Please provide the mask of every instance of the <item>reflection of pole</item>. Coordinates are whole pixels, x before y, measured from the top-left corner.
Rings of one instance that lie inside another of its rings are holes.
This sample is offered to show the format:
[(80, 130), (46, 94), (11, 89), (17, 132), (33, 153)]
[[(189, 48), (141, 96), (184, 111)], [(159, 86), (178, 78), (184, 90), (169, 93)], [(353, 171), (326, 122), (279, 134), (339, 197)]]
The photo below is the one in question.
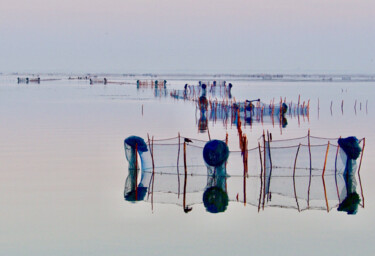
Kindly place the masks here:
[(329, 211), (329, 206), (328, 202), (326, 189), (324, 176), (322, 176), (322, 179), (324, 191), (325, 198), (327, 210), (328, 213)]
[(186, 142), (184, 139), (184, 183), (183, 200), (183, 208), (185, 213), (186, 205), (186, 194), (187, 178), (187, 173), (186, 156)]
[(297, 149), (294, 165), (293, 174), (293, 179), (294, 193), (296, 201), (298, 211), (300, 212), (300, 211), (297, 195), (296, 190), (295, 179), (295, 175), (296, 167), (297, 159), (301, 144), (300, 143)]
[(360, 186), (361, 192), (362, 202), (362, 206), (364, 209), (364, 201), (363, 190), (361, 182), (360, 174), (360, 170), (362, 162), (362, 159), (365, 147), (365, 138), (363, 138), (363, 144), (361, 156), (358, 170), (358, 174)]
[(323, 169), (322, 178), (323, 185), (325, 198), (327, 210), (328, 213), (329, 211), (329, 206), (328, 202), (326, 189), (324, 177), (326, 166), (327, 159), (329, 150), (330, 142), (328, 141), (326, 153), (325, 158), (324, 165)]
[(309, 178), (308, 193), (307, 208), (309, 208), (310, 191), (311, 184), (312, 172), (312, 162), (311, 151), (310, 134), (310, 128), (308, 131), (308, 145), (309, 153), (310, 169)]
[[(268, 146), (268, 151), (269, 155), (268, 153), (270, 164), (270, 168), (269, 179), (268, 188), (270, 188), (271, 179), (272, 173), (272, 160), (271, 156), (270, 143), (271, 139), (270, 141), (270, 134), (268, 130), (267, 130)], [(270, 197), (270, 190), (269, 193), (267, 196), (267, 201)]]
[(332, 109), (333, 101), (331, 101), (330, 109), (331, 115), (332, 117)]
[(186, 155), (186, 140), (184, 140), (184, 148), (183, 146), (184, 152), (184, 171), (186, 177), (187, 174), (187, 170)]
[[(227, 174), (225, 177), (225, 191), (227, 192), (228, 191), (227, 188)], [(225, 142), (228, 147), (228, 133), (226, 133), (226, 137)], [(225, 171), (227, 167), (227, 161), (225, 161)]]
[(246, 177), (244, 174), (243, 179), (243, 186), (244, 200), (244, 206), (246, 206)]
[(153, 212), (153, 202), (154, 188), (154, 183), (155, 173), (153, 173), (152, 176), (152, 183), (151, 198), (151, 206)]
[[(341, 201), (340, 199), (339, 188), (338, 190), (337, 175), (337, 162), (338, 154), (340, 147), (338, 143), (337, 148), (335, 160), (335, 181), (337, 193), (339, 202)], [(341, 139), (341, 135), (340, 138), (338, 139)]]
[(266, 156), (265, 139), (265, 133), (263, 129), (263, 141), (264, 159), (263, 157), (264, 163), (263, 162), (264, 166), (264, 179), (263, 196), (263, 203), (262, 207), (264, 211), (265, 198), (266, 176)]
[(270, 177), (272, 173), (272, 164), (271, 151), (270, 147), (271, 137), (269, 131), (267, 130), (268, 146), (269, 155), (270, 165)]
[(186, 205), (186, 193), (187, 181), (187, 177), (186, 172), (185, 170), (184, 180), (184, 184), (183, 199), (183, 207), (185, 213)]
[(136, 142), (135, 147), (135, 198), (136, 202), (138, 198), (138, 193), (137, 189), (138, 185), (138, 176), (137, 178), (138, 172), (138, 158), (137, 154), (138, 150), (138, 145)]
[(358, 170), (358, 175), (360, 172), (361, 165), (362, 163), (362, 159), (365, 147), (365, 138), (363, 138), (363, 144), (362, 151), (361, 155), (360, 162)]
[(342, 100), (341, 106), (342, 116), (344, 114), (343, 111), (344, 111), (343, 108), (344, 104), (344, 100)]
[[(153, 153), (152, 149), (153, 149), (150, 142), (149, 134), (147, 134), (148, 140), (148, 145), (150, 154), (152, 161), (152, 165), (153, 169), (152, 174), (151, 186), (151, 190), (148, 191), (148, 197), (151, 192), (151, 207), (153, 211), (153, 187), (154, 171), (154, 166), (153, 157)], [(152, 143), (153, 145), (153, 140)]]
[(244, 198), (244, 205), (246, 205), (246, 178), (248, 173), (247, 164), (247, 139), (246, 135), (243, 135), (243, 152), (244, 170), (244, 178), (243, 182)]
[(180, 195), (180, 179), (179, 168), (179, 164), (180, 148), (180, 133), (178, 133), (178, 149), (177, 164), (177, 169), (178, 185), (178, 199)]
[(262, 196), (263, 182), (263, 167), (262, 160), (261, 151), (260, 144), (258, 141), (258, 146), (260, 161), (261, 171), (260, 178), (261, 184), (259, 198), (258, 209), (258, 213), (260, 210), (260, 205)]

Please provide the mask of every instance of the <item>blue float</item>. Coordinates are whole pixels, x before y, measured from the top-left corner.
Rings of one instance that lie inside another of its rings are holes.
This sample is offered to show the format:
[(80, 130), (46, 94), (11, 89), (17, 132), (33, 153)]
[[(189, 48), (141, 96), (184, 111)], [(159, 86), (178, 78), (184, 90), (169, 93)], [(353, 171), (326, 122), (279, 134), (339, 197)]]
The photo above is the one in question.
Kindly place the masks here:
[(212, 140), (208, 142), (207, 142), (203, 150), (203, 157), (205, 162), (210, 166), (216, 167), (220, 166), (224, 164), (228, 158), (229, 154), (229, 150), (227, 145), (222, 141), (218, 140)]
[(143, 138), (136, 136), (130, 136), (124, 140), (124, 144), (126, 144), (135, 149), (136, 144), (138, 152), (147, 152), (148, 150), (147, 146)]

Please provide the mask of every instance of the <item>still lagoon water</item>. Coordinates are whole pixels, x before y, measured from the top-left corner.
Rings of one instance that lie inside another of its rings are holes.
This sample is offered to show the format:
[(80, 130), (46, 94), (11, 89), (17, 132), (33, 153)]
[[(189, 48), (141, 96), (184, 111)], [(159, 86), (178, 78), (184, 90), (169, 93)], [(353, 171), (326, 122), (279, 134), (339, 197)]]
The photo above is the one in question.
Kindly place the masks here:
[[(231, 95), (238, 101), (258, 99), (266, 103), (286, 98), (287, 102), (310, 101), (309, 116), (289, 116), (285, 127), (269, 119), (242, 126), (242, 132), (247, 136), (249, 148), (255, 148), (264, 131), (270, 131), (275, 141), (306, 136), (309, 129), (312, 136), (330, 138), (354, 136), (367, 139), (360, 174), (363, 196), (355, 216), (337, 210), (337, 202), (330, 201), (329, 212), (325, 206), (327, 201), (322, 198), (323, 208), (300, 210), (293, 195), (278, 204), (260, 209), (256, 203), (243, 203), (243, 178), (233, 175), (226, 180), (229, 202), (224, 212), (213, 214), (207, 211), (202, 201), (203, 191), (208, 182), (207, 177), (196, 175), (187, 179), (194, 192), (189, 195), (191, 211), (184, 211), (183, 197), (172, 193), (176, 182), (165, 175), (154, 181), (163, 193), (155, 194), (155, 203), (148, 200), (134, 202), (123, 199), (129, 168), (124, 149), (124, 139), (132, 135), (140, 136), (147, 141), (147, 135), (159, 139), (181, 136), (197, 140), (224, 139), (228, 133), (228, 145), (231, 152), (240, 151), (237, 125), (207, 114), (207, 129), (201, 129), (200, 111), (195, 102), (171, 97), (169, 92), (183, 89), (185, 84), (198, 85), (197, 77), (157, 77), (159, 81), (167, 79), (166, 91), (143, 86), (137, 90), (136, 80), (151, 81), (151, 77), (108, 77), (108, 84), (95, 83), (91, 86), (88, 80), (67, 79), (67, 76), (43, 76), (40, 83), (17, 83), (17, 76), (1, 75), (0, 80), (0, 227), (0, 255), (248, 255), (373, 255), (375, 235), (375, 177), (373, 173), (375, 146), (375, 122), (374, 81), (256, 81), (222, 78), (233, 84)], [(247, 202), (252, 198), (251, 190), (259, 192), (260, 181), (249, 176)], [(329, 195), (333, 184), (328, 177), (325, 184)], [(357, 175), (357, 192), (361, 194)], [(279, 200), (275, 192), (272, 201)], [(211, 82), (216, 78), (204, 77)], [(221, 97), (220, 92), (211, 99)], [(285, 184), (274, 180), (272, 184)]]

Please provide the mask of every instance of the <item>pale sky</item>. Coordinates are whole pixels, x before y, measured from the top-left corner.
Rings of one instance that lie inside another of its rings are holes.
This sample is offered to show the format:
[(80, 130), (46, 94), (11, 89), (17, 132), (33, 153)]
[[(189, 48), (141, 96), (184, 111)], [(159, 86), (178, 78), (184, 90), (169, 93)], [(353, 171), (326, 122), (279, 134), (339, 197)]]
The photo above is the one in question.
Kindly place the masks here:
[(253, 73), (257, 72), (304, 73), (322, 72), (333, 73), (375, 73), (375, 1), (371, 0), (234, 0), (202, 0), (198, 1), (178, 0), (59, 0), (0, 0), (0, 72), (100, 72), (127, 73), (132, 72), (193, 73)]

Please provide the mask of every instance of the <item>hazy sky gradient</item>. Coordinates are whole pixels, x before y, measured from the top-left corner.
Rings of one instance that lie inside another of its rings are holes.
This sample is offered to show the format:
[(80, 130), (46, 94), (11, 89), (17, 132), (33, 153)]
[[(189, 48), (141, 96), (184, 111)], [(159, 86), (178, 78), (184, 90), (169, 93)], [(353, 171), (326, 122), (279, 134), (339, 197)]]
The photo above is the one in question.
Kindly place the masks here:
[(371, 0), (350, 1), (346, 0), (266, 0), (203, 1), (141, 0), (67, 0), (63, 1), (49, 0), (1, 0), (0, 5), (0, 72), (113, 72), (117, 73), (138, 72), (235, 72), (239, 73), (268, 72), (292, 72), (375, 73), (375, 1)]

